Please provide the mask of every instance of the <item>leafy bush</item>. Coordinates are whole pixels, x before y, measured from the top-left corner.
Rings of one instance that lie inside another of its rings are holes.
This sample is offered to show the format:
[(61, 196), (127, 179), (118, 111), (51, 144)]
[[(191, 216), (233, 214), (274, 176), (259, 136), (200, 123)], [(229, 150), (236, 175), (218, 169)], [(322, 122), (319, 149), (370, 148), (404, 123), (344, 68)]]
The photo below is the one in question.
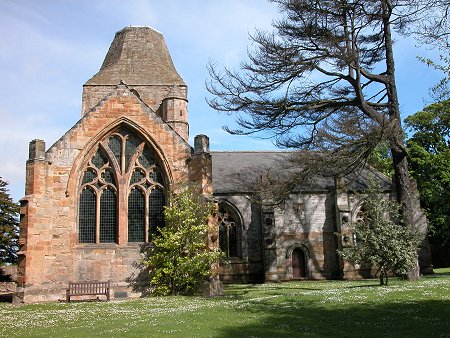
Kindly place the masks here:
[(165, 226), (159, 229), (159, 234), (153, 239), (143, 263), (149, 268), (151, 292), (154, 295), (163, 295), (194, 294), (212, 274), (214, 264), (218, 262), (220, 251), (210, 249), (207, 244), (208, 220), (214, 210), (214, 205), (202, 196), (187, 188), (177, 194), (172, 195), (169, 206), (165, 208)]
[(353, 245), (348, 246), (343, 248), (339, 253), (342, 257), (358, 264), (371, 264), (379, 269), (380, 285), (388, 284), (388, 275), (392, 273), (397, 275), (406, 276), (411, 269), (417, 264), (417, 251), (422, 237), (419, 232), (402, 224), (399, 212), (399, 205), (395, 201), (385, 198), (383, 194), (372, 184), (364, 198), (364, 203), (358, 221), (348, 224), (353, 235)]

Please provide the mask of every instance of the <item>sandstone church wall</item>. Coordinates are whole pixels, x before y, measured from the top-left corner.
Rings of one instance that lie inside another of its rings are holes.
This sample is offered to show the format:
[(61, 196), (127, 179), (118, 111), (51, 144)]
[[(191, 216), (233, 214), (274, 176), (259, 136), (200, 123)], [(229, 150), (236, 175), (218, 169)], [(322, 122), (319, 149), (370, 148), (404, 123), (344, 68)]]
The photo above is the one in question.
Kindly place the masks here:
[(271, 275), (270, 279), (289, 280), (294, 278), (292, 268), (292, 254), (295, 249), (300, 249), (304, 253), (305, 265), (304, 278), (312, 278), (317, 279), (338, 277), (337, 243), (335, 233), (334, 193), (329, 193), (302, 194), (292, 194), (288, 201), (274, 211), (274, 245), (276, 249), (276, 259), (272, 261), (267, 273)]
[(58, 141), (45, 152), (45, 157), (30, 159), (27, 165), (27, 180), (26, 195), (22, 202), (23, 226), (27, 228), (20, 238), (21, 249), (19, 267), (19, 284), (25, 287), (22, 301), (33, 301), (56, 300), (64, 297), (64, 291), (69, 281), (88, 280), (111, 280), (117, 293), (124, 295), (123, 290), (130, 291), (128, 287), (130, 280), (138, 276), (139, 272), (137, 268), (140, 258), (140, 246), (134, 243), (130, 244), (123, 240), (124, 234), (119, 231), (118, 243), (88, 244), (78, 244), (77, 225), (79, 186), (87, 156), (101, 139), (117, 126), (124, 124), (136, 130), (152, 145), (159, 156), (165, 170), (169, 186), (173, 186), (178, 182), (187, 181), (189, 173), (185, 162), (191, 155), (191, 147), (128, 89), (123, 84), (95, 109), (84, 115), (80, 121)]
[[(145, 85), (140, 85), (126, 84), (132, 90), (139, 94), (140, 99), (161, 117), (162, 113), (160, 110), (161, 104), (164, 99), (173, 95), (174, 89), (174, 85), (167, 85), (153, 86), (150, 88)], [(115, 89), (115, 85), (84, 85), (82, 97), (82, 115), (83, 115), (91, 110), (106, 96)], [(176, 86), (176, 92), (177, 96), (187, 98), (187, 86)]]

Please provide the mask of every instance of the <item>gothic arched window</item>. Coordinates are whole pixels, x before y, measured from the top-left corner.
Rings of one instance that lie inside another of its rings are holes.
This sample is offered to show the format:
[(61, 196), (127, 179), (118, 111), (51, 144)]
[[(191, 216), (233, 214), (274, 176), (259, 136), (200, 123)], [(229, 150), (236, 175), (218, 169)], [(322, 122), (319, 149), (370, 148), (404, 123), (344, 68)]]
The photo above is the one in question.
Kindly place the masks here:
[[(150, 147), (138, 136), (126, 128), (120, 128), (98, 144), (95, 154), (87, 162), (81, 182), (79, 201), (79, 219), (78, 226), (80, 243), (111, 243), (118, 242), (119, 233), (128, 235), (128, 242), (142, 242), (149, 241), (158, 227), (164, 226), (163, 208), (165, 204), (164, 181), (162, 171)], [(125, 224), (120, 224), (120, 220)]]
[(221, 251), (225, 253), (226, 257), (241, 257), (241, 244), (242, 230), (241, 226), (237, 217), (232, 216), (226, 205), (225, 206), (222, 202), (219, 206), (218, 218), (219, 224), (219, 244)]

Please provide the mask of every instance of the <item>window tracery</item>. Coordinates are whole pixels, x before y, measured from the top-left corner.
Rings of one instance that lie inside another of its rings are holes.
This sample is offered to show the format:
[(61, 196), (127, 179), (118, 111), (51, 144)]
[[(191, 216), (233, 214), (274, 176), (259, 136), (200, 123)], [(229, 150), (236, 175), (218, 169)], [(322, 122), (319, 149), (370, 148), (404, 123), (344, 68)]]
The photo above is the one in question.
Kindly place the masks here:
[[(150, 147), (138, 136), (127, 128), (121, 127), (110, 135), (98, 145), (96, 152), (87, 162), (81, 182), (79, 200), (79, 243), (117, 243), (118, 239), (119, 227), (127, 226), (128, 242), (143, 242), (151, 240), (152, 235), (159, 227), (164, 226), (163, 207), (165, 205), (164, 178), (162, 171)], [(127, 224), (119, 224), (119, 210), (126, 210)], [(120, 206), (120, 202), (127, 205)]]
[(241, 241), (242, 231), (241, 226), (238, 221), (226, 208), (222, 203), (219, 206), (218, 218), (219, 224), (219, 246), (222, 251), (228, 257), (241, 257)]

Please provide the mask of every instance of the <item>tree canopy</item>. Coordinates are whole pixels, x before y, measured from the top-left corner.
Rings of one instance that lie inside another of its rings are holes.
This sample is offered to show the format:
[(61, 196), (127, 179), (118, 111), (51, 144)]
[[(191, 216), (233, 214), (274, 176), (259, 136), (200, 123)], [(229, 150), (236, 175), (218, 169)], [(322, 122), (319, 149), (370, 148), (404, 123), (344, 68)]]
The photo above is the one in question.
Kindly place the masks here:
[(10, 196), (7, 188), (8, 182), (4, 181), (0, 176), (0, 265), (3, 263), (13, 263), (17, 262), (18, 241), (19, 231), (19, 222), (18, 215), (19, 209), (18, 204), (14, 202)]
[(417, 259), (417, 250), (421, 240), (418, 231), (411, 228), (402, 226), (399, 211), (399, 205), (394, 201), (388, 199), (372, 184), (367, 193), (363, 198), (363, 204), (357, 221), (349, 224), (353, 239), (353, 243), (343, 248), (339, 253), (341, 256), (358, 264), (369, 264), (379, 270), (380, 285), (387, 285), (389, 274), (393, 274), (406, 276), (414, 265)]
[(426, 107), (421, 111), (409, 116), (405, 120), (407, 128), (413, 133), (407, 142), (409, 153), (409, 159), (412, 175), (417, 181), (422, 207), (426, 210), (429, 221), (429, 227), (433, 240), (439, 243), (444, 244), (450, 241), (450, 211), (448, 206), (450, 205), (450, 100), (432, 104)]

